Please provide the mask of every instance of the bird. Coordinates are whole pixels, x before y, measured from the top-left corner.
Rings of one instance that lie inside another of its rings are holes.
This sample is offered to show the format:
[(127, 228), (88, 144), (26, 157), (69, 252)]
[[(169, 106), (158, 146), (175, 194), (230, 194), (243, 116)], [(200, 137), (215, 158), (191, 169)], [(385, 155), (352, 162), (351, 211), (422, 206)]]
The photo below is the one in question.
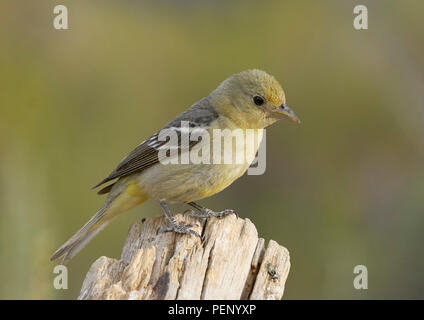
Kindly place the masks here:
[[(51, 257), (51, 261), (61, 258), (64, 265), (71, 259), (118, 215), (141, 204), (150, 199), (158, 201), (169, 224), (160, 228), (158, 232), (172, 231), (181, 234), (200, 236), (197, 232), (191, 229), (192, 225), (181, 225), (174, 218), (168, 206), (171, 203), (184, 203), (193, 208), (192, 215), (202, 218), (222, 217), (236, 212), (231, 209), (214, 211), (197, 203), (197, 201), (211, 196), (223, 190), (247, 171), (263, 137), (263, 129), (283, 118), (299, 124), (299, 118), (287, 105), (284, 91), (275, 77), (260, 69), (250, 69), (232, 75), (226, 79), (206, 97), (195, 103), (149, 138), (142, 142), (120, 162), (116, 168), (104, 179), (92, 188), (103, 187), (97, 194), (108, 194), (104, 204), (85, 225), (58, 249)], [(208, 139), (193, 139), (183, 142), (183, 134), (194, 132), (213, 135), (215, 131), (224, 131), (231, 132), (238, 130), (256, 130), (254, 137), (255, 143), (244, 161), (221, 161), (228, 152), (242, 153), (250, 141), (246, 138), (244, 143), (240, 143), (241, 147), (231, 145), (229, 152), (218, 145), (218, 149), (224, 153), (217, 156), (217, 161), (196, 163), (190, 161), (186, 163), (172, 163), (171, 148), (163, 153), (167, 140), (161, 136), (161, 132), (174, 132), (179, 142), (174, 149), (178, 158), (200, 148), (204, 155), (214, 156), (214, 148), (204, 147)]]

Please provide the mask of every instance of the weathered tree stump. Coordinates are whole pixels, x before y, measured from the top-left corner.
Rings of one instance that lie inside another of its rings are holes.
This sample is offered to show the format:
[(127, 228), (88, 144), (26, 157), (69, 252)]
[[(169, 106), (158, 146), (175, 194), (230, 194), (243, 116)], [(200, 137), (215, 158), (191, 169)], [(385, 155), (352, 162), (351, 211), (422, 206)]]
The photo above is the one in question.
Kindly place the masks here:
[(100, 257), (93, 263), (86, 276), (78, 299), (206, 299), (282, 299), (285, 283), (290, 267), (289, 251), (272, 240), (265, 249), (265, 240), (258, 237), (257, 231), (251, 220), (238, 218), (234, 214), (223, 218), (211, 218), (203, 220), (186, 215), (175, 215), (178, 222), (184, 224), (192, 223), (194, 229), (202, 235), (201, 239), (195, 236), (181, 235), (170, 232), (157, 234), (157, 229), (167, 223), (165, 217), (156, 217), (132, 224), (127, 236), (120, 260), (104, 257)]

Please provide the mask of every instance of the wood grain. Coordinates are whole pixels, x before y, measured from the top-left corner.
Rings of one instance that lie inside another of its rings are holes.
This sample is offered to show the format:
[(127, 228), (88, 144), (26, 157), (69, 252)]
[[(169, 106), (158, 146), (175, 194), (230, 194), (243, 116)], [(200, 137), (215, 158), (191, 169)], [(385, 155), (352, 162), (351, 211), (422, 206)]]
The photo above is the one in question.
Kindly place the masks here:
[(110, 300), (131, 299), (168, 299), (172, 300), (193, 299), (282, 299), (286, 281), (290, 267), (290, 259), (288, 250), (272, 240), (265, 247), (265, 240), (258, 237), (257, 231), (251, 220), (238, 218), (234, 214), (221, 218), (210, 218), (205, 220), (179, 214), (174, 217), (182, 224), (194, 224), (193, 228), (202, 235), (201, 239), (197, 237), (172, 233), (157, 233), (158, 228), (166, 224), (166, 217), (149, 218), (131, 225), (119, 260), (105, 257), (98, 258), (91, 266), (83, 283), (78, 299), (106, 299)]

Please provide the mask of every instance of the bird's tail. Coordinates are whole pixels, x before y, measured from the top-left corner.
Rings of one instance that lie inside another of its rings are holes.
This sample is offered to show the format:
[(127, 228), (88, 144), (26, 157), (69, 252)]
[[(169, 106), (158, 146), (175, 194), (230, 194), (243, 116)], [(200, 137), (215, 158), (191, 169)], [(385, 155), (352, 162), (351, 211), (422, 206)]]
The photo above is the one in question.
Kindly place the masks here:
[(62, 264), (65, 264), (84, 248), (93, 238), (111, 222), (114, 217), (123, 212), (130, 209), (135, 206), (144, 202), (147, 200), (147, 196), (136, 199), (130, 196), (130, 200), (127, 194), (123, 194), (110, 201), (106, 201), (106, 203), (83, 227), (67, 241), (54, 253), (50, 259), (52, 261), (57, 259), (63, 256)]

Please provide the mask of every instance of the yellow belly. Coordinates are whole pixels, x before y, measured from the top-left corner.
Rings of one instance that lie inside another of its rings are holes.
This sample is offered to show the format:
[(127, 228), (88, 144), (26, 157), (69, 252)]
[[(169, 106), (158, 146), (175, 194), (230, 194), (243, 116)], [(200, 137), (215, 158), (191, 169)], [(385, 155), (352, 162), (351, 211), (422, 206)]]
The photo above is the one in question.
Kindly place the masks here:
[(248, 166), (238, 165), (216, 165), (212, 164), (184, 165), (158, 165), (147, 170), (139, 176), (138, 181), (150, 198), (166, 200), (170, 202), (186, 202), (195, 201), (215, 194), (223, 190), (243, 174), (246, 170)]

